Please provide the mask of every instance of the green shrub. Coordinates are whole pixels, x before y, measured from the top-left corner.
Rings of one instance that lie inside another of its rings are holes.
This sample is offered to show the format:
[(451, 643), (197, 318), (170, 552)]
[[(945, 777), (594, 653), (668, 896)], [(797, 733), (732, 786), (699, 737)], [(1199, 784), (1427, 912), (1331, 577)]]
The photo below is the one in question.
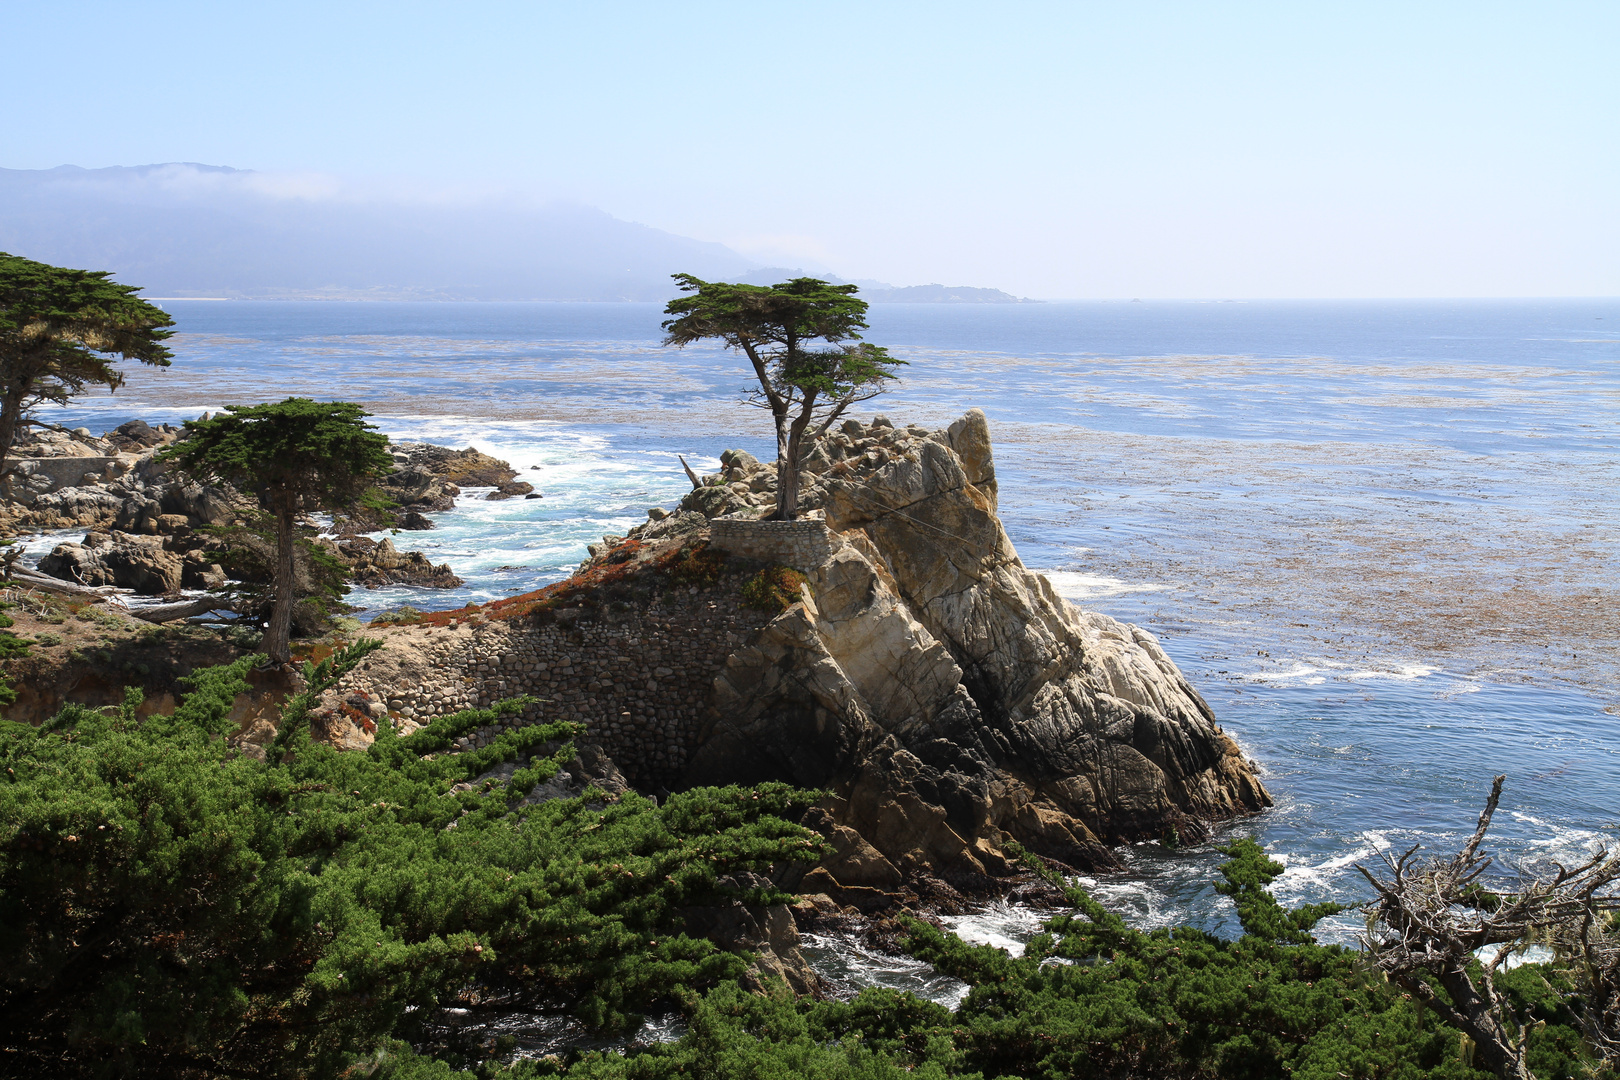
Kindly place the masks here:
[(423, 613), (418, 609), (409, 605), (405, 605), (379, 615), (372, 620), (371, 625), (376, 626), (403, 625), (414, 625), (420, 623)]
[(125, 619), (97, 605), (87, 605), (75, 612), (75, 618), (80, 621), (91, 623), (105, 629), (122, 628), (126, 623)]
[(746, 582), (741, 591), (741, 599), (744, 606), (771, 612), (781, 612), (801, 600), (800, 588), (808, 582), (803, 573), (788, 567), (777, 565), (761, 570)]

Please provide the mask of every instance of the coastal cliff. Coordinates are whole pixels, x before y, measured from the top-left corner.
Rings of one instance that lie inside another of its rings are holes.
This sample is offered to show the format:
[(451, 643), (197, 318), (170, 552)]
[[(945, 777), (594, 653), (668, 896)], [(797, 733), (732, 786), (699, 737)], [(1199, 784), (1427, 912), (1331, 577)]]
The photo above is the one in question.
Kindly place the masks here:
[[(541, 699), (506, 724), (567, 717), (585, 725), (581, 743), (610, 758), (634, 786), (654, 792), (701, 785), (782, 780), (829, 792), (809, 819), (836, 848), (832, 858), (783, 885), (866, 909), (881, 908), (907, 892), (982, 892), (1015, 873), (1015, 844), (1075, 868), (1117, 867), (1110, 845), (1146, 838), (1191, 842), (1208, 836), (1208, 826), (1270, 805), (1252, 766), (1149, 633), (1070, 605), (1020, 562), (997, 516), (993, 453), (985, 417), (975, 409), (945, 431), (850, 423), (809, 450), (803, 509), (814, 513), (791, 528), (753, 520), (773, 498), (774, 470), (740, 453), (728, 454), (726, 472), (693, 491), (679, 512), (598, 544), (575, 577), (535, 593), (383, 630), (390, 645), (334, 692), (326, 708), (336, 740), (364, 744), (366, 719), (342, 720), (358, 703), (407, 723), (523, 692)], [(802, 573), (797, 595), (760, 605), (760, 586), (776, 562)], [(772, 531), (790, 537), (772, 557)]]

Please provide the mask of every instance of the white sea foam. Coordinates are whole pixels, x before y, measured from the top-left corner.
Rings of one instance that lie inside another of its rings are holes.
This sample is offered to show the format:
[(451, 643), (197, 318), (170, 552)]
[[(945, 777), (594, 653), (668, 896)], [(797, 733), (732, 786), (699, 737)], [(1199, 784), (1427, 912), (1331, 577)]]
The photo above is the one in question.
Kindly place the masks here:
[(967, 994), (969, 987), (959, 980), (939, 973), (928, 963), (905, 956), (897, 956), (870, 950), (852, 935), (812, 933), (801, 935), (801, 950), (817, 972), (832, 981), (838, 990), (850, 995), (870, 986), (882, 986), (906, 991), (954, 1009)]
[(1335, 677), (1348, 681), (1360, 681), (1383, 680), (1402, 682), (1411, 681), (1431, 675), (1439, 671), (1438, 667), (1425, 664), (1398, 665), (1394, 670), (1360, 670), (1347, 672)]
[(963, 915), (942, 917), (941, 921), (967, 943), (977, 945), (988, 945), (1004, 949), (1014, 956), (1022, 956), (1027, 939), (1038, 932), (1046, 913), (997, 900), (978, 911)]
[(1323, 658), (1311, 657), (1299, 659), (1281, 659), (1276, 661), (1277, 666), (1251, 671), (1234, 673), (1244, 680), (1251, 683), (1283, 686), (1307, 686), (1320, 685), (1329, 681), (1357, 683), (1364, 682), (1411, 682), (1439, 673), (1439, 667), (1421, 663), (1395, 665), (1388, 669), (1360, 668)]
[(1362, 835), (1361, 840), (1350, 851), (1312, 863), (1293, 862), (1287, 854), (1272, 854), (1271, 858), (1285, 866), (1284, 872), (1273, 882), (1272, 891), (1281, 899), (1291, 900), (1309, 891), (1325, 886), (1338, 879), (1342, 872), (1376, 855), (1381, 846), (1386, 842), (1384, 837), (1370, 832)]
[(1306, 685), (1316, 685), (1326, 682), (1328, 677), (1322, 666), (1294, 661), (1291, 667), (1284, 670), (1267, 669), (1259, 671), (1239, 673), (1239, 677), (1251, 683), (1278, 685), (1283, 684)]
[(1055, 591), (1066, 599), (1077, 602), (1136, 593), (1165, 591), (1170, 587), (1166, 584), (1150, 582), (1129, 582), (1109, 576), (1088, 574), (1075, 571), (1051, 570), (1039, 570), (1052, 584)]

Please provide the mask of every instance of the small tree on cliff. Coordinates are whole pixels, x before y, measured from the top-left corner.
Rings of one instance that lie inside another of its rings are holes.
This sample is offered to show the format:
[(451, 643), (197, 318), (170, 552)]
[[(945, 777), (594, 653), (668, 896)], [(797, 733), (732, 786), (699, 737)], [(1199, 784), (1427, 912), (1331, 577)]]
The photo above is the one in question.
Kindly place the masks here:
[(363, 495), (392, 464), (385, 437), (362, 420), (367, 414), (356, 404), (289, 398), (281, 403), (230, 407), (215, 418), (186, 421), (187, 438), (163, 455), (197, 477), (220, 478), (255, 496), (275, 523), (276, 543), (273, 608), (263, 647), (274, 663), (290, 662), (290, 630), (294, 601), (296, 524), (299, 513), (341, 507)]
[(892, 358), (885, 349), (860, 341), (868, 305), (855, 297), (855, 285), (835, 285), (813, 278), (800, 278), (768, 287), (703, 281), (690, 274), (675, 274), (674, 278), (686, 296), (668, 302), (665, 344), (681, 347), (700, 340), (717, 339), (748, 356), (759, 385), (748, 393), (751, 402), (772, 412), (777, 438), (777, 520), (793, 520), (797, 515), (800, 460), (810, 441), (823, 434), (853, 404), (881, 394), (903, 361)]
[(111, 282), (107, 272), (65, 269), (0, 252), (0, 478), (10, 472), (7, 459), (18, 428), (32, 408), (44, 402), (63, 403), (93, 384), (116, 390), (125, 378), (112, 362), (117, 358), (168, 367), (172, 353), (162, 344), (171, 334), (172, 321), (164, 311), (136, 297), (139, 288)]

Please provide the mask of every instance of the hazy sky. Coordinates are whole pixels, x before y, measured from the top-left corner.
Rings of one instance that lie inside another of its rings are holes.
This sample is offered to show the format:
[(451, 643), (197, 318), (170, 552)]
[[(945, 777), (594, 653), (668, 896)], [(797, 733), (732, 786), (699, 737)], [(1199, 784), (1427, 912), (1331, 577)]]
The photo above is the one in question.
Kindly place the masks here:
[(391, 193), (458, 197), (495, 190), (588, 202), (621, 217), (733, 247), (754, 257), (894, 282), (990, 285), (1037, 297), (1132, 297), (1620, 295), (1620, 3), (1241, 3), (1122, 1), (1115, 3), (534, 3), (71, 2), (11, 3), (0, 10), (8, 57), (0, 72), (0, 167), (35, 168), (189, 161), (326, 177)]

